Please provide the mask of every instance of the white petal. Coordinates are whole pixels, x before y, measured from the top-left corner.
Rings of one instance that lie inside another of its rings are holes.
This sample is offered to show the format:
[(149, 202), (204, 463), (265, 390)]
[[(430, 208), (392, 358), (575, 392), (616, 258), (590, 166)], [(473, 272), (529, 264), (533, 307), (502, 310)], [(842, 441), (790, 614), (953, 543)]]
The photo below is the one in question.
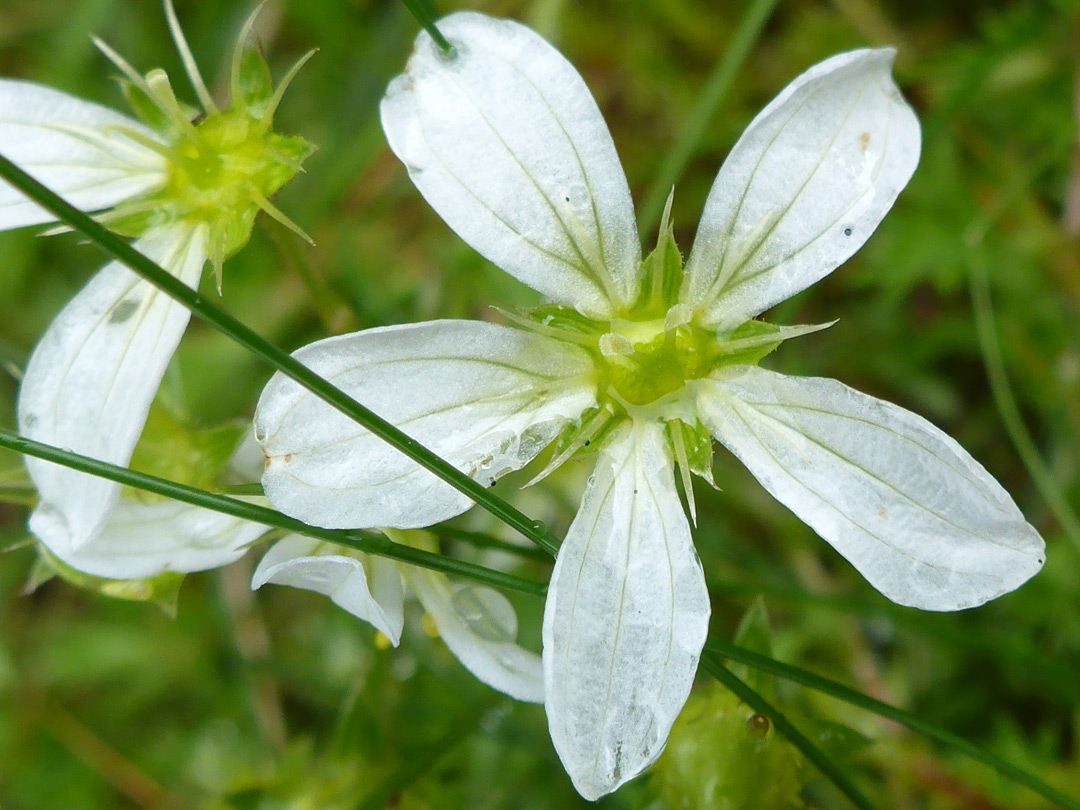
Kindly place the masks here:
[(250, 544), (267, 531), (268, 527), (209, 510), (177, 502), (142, 503), (123, 498), (117, 504), (101, 532), (87, 544), (75, 550), (58, 545), (60, 560), (75, 569), (95, 576), (113, 579), (144, 579), (168, 572), (184, 573), (211, 569), (229, 564), (242, 557)]
[(391, 83), (381, 106), (381, 118), (392, 149), (404, 163), (418, 189), (455, 232), (493, 263), (555, 300), (594, 317), (606, 317), (637, 298), (640, 249), (628, 185), (607, 127), (585, 83), (566, 59), (536, 33), (519, 23), (462, 11), (443, 18), (437, 26), (456, 49), (456, 55), (445, 57), (426, 32), (421, 32), (405, 72)]
[[(187, 309), (115, 261), (99, 271), (53, 321), (32, 354), (19, 391), (18, 422), (21, 433), (29, 438), (119, 465), (126, 465), (140, 434), (161, 379), (190, 317)], [(61, 559), (65, 559), (100, 531), (120, 489), (117, 484), (43, 461), (27, 458), (26, 463), (42, 501), (29, 522), (32, 531)], [(174, 226), (153, 232), (135, 242), (134, 247), (191, 286), (196, 286), (205, 260), (205, 228)]]
[[(166, 162), (163, 157), (125, 136), (121, 130), (132, 131), (152, 140), (159, 140), (157, 135), (140, 123), (106, 108), (30, 82), (0, 79), (0, 153), (76, 207), (89, 211), (104, 209), (158, 187), (165, 182)], [(0, 230), (53, 221), (54, 217), (0, 179)]]
[[(524, 466), (558, 435), (563, 426), (596, 402), (591, 361), (582, 349), (534, 334), (482, 322), (437, 321), (376, 329), (323, 340), (299, 350), (294, 356), (337, 386), (486, 486), (504, 473)], [(472, 501), (289, 379), (276, 374), (262, 394), (255, 418), (255, 432), (266, 456), (264, 491), (278, 509), (311, 524), (335, 528), (382, 527), (412, 528), (430, 525), (465, 511)]]
[(453, 654), (482, 682), (519, 700), (540, 703), (544, 697), (543, 671), (540, 656), (516, 645), (517, 619), (513, 608), (504, 596), (489, 588), (466, 585), (453, 589), (448, 579), (439, 573), (402, 565), (403, 575), (433, 620), (439, 633)]
[(833, 57), (804, 72), (755, 118), (731, 152), (712, 187), (687, 266), (682, 301), (701, 311), (703, 323), (725, 330), (736, 326), (823, 278), (853, 254), (871, 235), (912, 175), (918, 161), (921, 140), (918, 121), (891, 78), (893, 49), (857, 50)]
[(257, 589), (268, 583), (290, 586), (323, 594), (344, 610), (371, 624), (389, 638), (394, 647), (400, 642), (403, 625), (403, 592), (400, 573), (396, 564), (389, 560), (356, 552), (347, 553), (332, 545), (298, 535), (289, 535), (274, 545), (262, 559), (253, 576), (252, 589)]
[(544, 619), (544, 662), (547, 713), (553, 742), (579, 793), (593, 801), (636, 776), (660, 756), (671, 727), (689, 694), (707, 632), (710, 607), (703, 572), (691, 539), (689, 526), (675, 487), (671, 454), (660, 423), (626, 424), (602, 452), (579, 511), (560, 550), (551, 581)]
[(1017, 588), (1039, 570), (1044, 561), (1045, 544), (1000, 485), (962, 447), (922, 417), (824, 378), (793, 378), (749, 366), (725, 381), (703, 381), (698, 399), (699, 414), (716, 436), (745, 464), (766, 489), (828, 541), (882, 593), (899, 604), (931, 610), (956, 610), (976, 606)]

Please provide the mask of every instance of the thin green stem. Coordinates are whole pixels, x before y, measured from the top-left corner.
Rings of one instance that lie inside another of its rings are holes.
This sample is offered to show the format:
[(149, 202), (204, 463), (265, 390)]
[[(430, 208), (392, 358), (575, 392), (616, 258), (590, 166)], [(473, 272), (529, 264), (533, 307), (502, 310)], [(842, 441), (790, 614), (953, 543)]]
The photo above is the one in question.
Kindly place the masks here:
[(741, 67), (756, 43), (779, 0), (752, 0), (727, 44), (722, 55), (709, 75), (696, 105), (678, 138), (662, 162), (653, 183), (649, 186), (640, 209), (639, 230), (643, 235), (649, 233), (656, 225), (671, 190), (681, 176), (701, 141), (718, 108), (728, 94)]
[(404, 5), (420, 24), (429, 34), (441, 50), (448, 55), (453, 53), (453, 47), (438, 29), (435, 23), (434, 16), (427, 4), (416, 0), (402, 0)]
[(925, 721), (910, 713), (804, 669), (786, 664), (736, 645), (710, 638), (706, 645), (705, 661), (710, 653), (741, 663), (829, 695), (898, 723), (954, 749), (992, 768), (1003, 776), (1027, 787), (1065, 810), (1080, 810), (1080, 801), (1071, 798), (1015, 765), (947, 730)]
[(142, 490), (235, 517), (418, 566), (537, 596), (544, 596), (546, 585), (510, 574), (394, 542), (380, 533), (362, 530), (329, 530), (310, 526), (267, 507), (223, 495), (208, 492), (60, 449), (0, 430), (0, 447), (6, 448)]
[(37, 181), (5, 157), (0, 154), (0, 176), (63, 222), (78, 231), (105, 252), (185, 306), (201, 319), (274, 367), (458, 490), (554, 556), (560, 543), (539, 522), (532, 520), (427, 448), (352, 398), (217, 306), (136, 250), (123, 239), (110, 232)]
[(996, 319), (992, 305), (984, 245), (996, 222), (1013, 206), (1044, 172), (1057, 165), (1061, 155), (1072, 150), (1071, 136), (1065, 135), (1055, 143), (1048, 144), (1042, 159), (1032, 164), (1024, 164), (1009, 174), (995, 204), (983, 212), (970, 224), (965, 233), (970, 289), (978, 339), (996, 407), (1012, 443), (1034, 484), (1068, 538), (1080, 550), (1080, 521), (1039, 452), (1036, 444), (1024, 421), (1010, 384), (997, 331)]
[(499, 550), (525, 559), (547, 561), (551, 559), (542, 549), (514, 544), (482, 533), (444, 525), (431, 526), (429, 531), (443, 538), (467, 542), (479, 548)]
[(708, 652), (701, 657), (701, 664), (704, 669), (757, 713), (766, 716), (781, 734), (794, 746), (859, 810), (875, 810), (876, 806), (854, 785), (837, 765), (817, 746), (801, 732), (775, 707)]
[(1009, 382), (997, 331), (996, 318), (993, 310), (985, 258), (980, 248), (972, 247), (968, 259), (970, 288), (979, 344), (995, 404), (1004, 427), (1038, 491), (1066, 535), (1076, 548), (1080, 551), (1080, 520), (1069, 504), (1051, 471), (1042, 458), (1035, 442), (1024, 421)]

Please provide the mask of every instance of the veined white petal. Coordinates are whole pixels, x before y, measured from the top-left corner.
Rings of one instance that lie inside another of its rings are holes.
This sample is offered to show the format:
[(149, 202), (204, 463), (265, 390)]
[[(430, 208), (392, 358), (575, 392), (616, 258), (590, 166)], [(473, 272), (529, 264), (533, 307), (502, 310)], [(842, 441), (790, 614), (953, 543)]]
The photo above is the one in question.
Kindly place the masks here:
[(918, 121), (890, 76), (895, 53), (892, 49), (852, 51), (829, 58), (798, 77), (754, 119), (730, 153), (712, 186), (687, 266), (681, 300), (702, 313), (702, 322), (722, 331), (736, 326), (823, 278), (853, 254), (871, 235), (912, 175), (918, 162), (921, 138)]
[(721, 381), (702, 381), (697, 404), (702, 420), (770, 492), (825, 539), (888, 598), (903, 605), (941, 611), (971, 608), (1011, 591), (1033, 576), (1044, 563), (1045, 544), (1000, 485), (957, 443), (920, 416), (827, 379), (790, 377), (746, 366)]
[(451, 651), (480, 681), (519, 700), (540, 703), (545, 699), (541, 656), (516, 645), (517, 621), (515, 610), (505, 597), (490, 588), (466, 585), (454, 589), (445, 576), (429, 570), (402, 565), (403, 575), (433, 620), (440, 635)]
[[(126, 465), (141, 432), (159, 384), (189, 319), (189, 310), (115, 261), (101, 269), (55, 318), (31, 355), (18, 395), (18, 425), (23, 436), (116, 464)], [(29, 521), (31, 530), (60, 559), (68, 558), (102, 529), (119, 491), (119, 484), (29, 457), (25, 461), (42, 500)], [(193, 287), (198, 283), (207, 252), (204, 226), (175, 225), (149, 233), (135, 242), (134, 247)]]
[(168, 572), (186, 573), (211, 569), (229, 564), (243, 556), (250, 544), (268, 531), (268, 527), (210, 510), (178, 502), (141, 503), (122, 497), (111, 512), (101, 532), (89, 542), (76, 549), (61, 544), (49, 547), (62, 562), (84, 573), (111, 579), (144, 579)]
[(394, 647), (399, 644), (403, 626), (403, 590), (398, 565), (392, 561), (358, 552), (349, 552), (318, 540), (297, 535), (289, 535), (275, 544), (261, 560), (253, 576), (251, 587), (255, 590), (268, 583), (290, 586), (323, 594), (344, 610), (371, 624), (389, 638)]
[(626, 423), (603, 450), (581, 506), (556, 560), (545, 611), (543, 656), (549, 726), (556, 750), (580, 794), (590, 801), (612, 791), (647, 768), (662, 752), (669, 732), (690, 691), (707, 632), (710, 606), (702, 568), (691, 540), (689, 525), (675, 488), (672, 457), (659, 422)]
[[(160, 138), (141, 123), (99, 105), (84, 101), (47, 87), (24, 81), (0, 79), (0, 153), (76, 207), (88, 211), (105, 209), (158, 187), (166, 181), (166, 158), (125, 136), (124, 129), (156, 141)], [(0, 179), (0, 230), (53, 221), (54, 217), (4, 181)]]
[(637, 299), (640, 249), (628, 185), (607, 127), (584, 81), (568, 61), (534, 31), (518, 23), (463, 11), (439, 20), (438, 28), (456, 49), (454, 55), (444, 55), (426, 32), (420, 33), (405, 73), (391, 82), (381, 106), (381, 119), (392, 149), (406, 166), (415, 185), (449, 226), (486, 258), (535, 289), (590, 316), (604, 318)]
[[(596, 403), (591, 359), (585, 351), (550, 338), (489, 323), (466, 321), (438, 321), (373, 329), (316, 342), (293, 355), (348, 394), (487, 486), (504, 473), (523, 467), (557, 436), (565, 424)], [(410, 528), (427, 526), (466, 511), (471, 500), (291, 380), (278, 373), (263, 391), (255, 417), (255, 432), (266, 457), (263, 490), (277, 508), (308, 523), (331, 528), (387, 527)]]

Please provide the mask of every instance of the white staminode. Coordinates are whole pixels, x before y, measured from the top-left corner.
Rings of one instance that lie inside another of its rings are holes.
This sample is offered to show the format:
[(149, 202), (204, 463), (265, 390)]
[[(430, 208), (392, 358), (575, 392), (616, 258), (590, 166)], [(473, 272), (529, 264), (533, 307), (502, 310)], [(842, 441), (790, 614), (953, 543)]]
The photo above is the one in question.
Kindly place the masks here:
[[(240, 66), (251, 28), (246, 26), (235, 51), (231, 103), (224, 111), (217, 107), (196, 67), (170, 1), (164, 0), (166, 17), (186, 71), (203, 108), (201, 120), (188, 120), (197, 113), (179, 104), (163, 70), (142, 76), (100, 40), (97, 46), (121, 71), (129, 100), (146, 123), (30, 82), (0, 78), (0, 152), (74, 206), (91, 213), (122, 235), (135, 238), (133, 247), (193, 288), (198, 286), (208, 257), (220, 275), (221, 262), (245, 244), (259, 209), (283, 217), (266, 199), (294, 174), (310, 148), (301, 140), (272, 132), (272, 114), (281, 90), (245, 80)], [(188, 310), (116, 261), (101, 270), (58, 314), (31, 355), (19, 392), (18, 425), (23, 436), (119, 465), (128, 464), (161, 380), (190, 318)], [(104, 577), (130, 579), (170, 570), (192, 570), (225, 564), (250, 540), (233, 543), (225, 529), (249, 535), (234, 518), (228, 526), (196, 507), (140, 509), (130, 504), (114, 515), (120, 492), (118, 484), (29, 457), (26, 464), (41, 499), (29, 527), (52, 554), (73, 568)], [(53, 216), (0, 179), (0, 231), (49, 222)], [(145, 556), (122, 549), (120, 539), (137, 537), (129, 529), (132, 512), (147, 526), (150, 514), (161, 517), (159, 541), (145, 541)], [(183, 515), (209, 532), (206, 545), (191, 555), (174, 544), (187, 534), (181, 525)], [(261, 57), (246, 68), (266, 76)], [(242, 162), (230, 159), (233, 151), (243, 154)]]
[[(554, 745), (579, 792), (590, 800), (612, 791), (654, 762), (691, 687), (708, 626), (709, 598), (673, 475), (709, 475), (713, 438), (727, 446), (775, 497), (799, 515), (886, 595), (903, 604), (936, 611), (972, 607), (1017, 588), (1043, 565), (1044, 543), (998, 484), (953, 440), (921, 418), (832, 381), (777, 375), (756, 366), (778, 343), (821, 327), (774, 327), (753, 317), (829, 274), (868, 239), (916, 168), (920, 147), (919, 122), (891, 79), (893, 50), (859, 50), (829, 58), (800, 76), (750, 124), (716, 178), (685, 271), (667, 225), (653, 254), (642, 261), (629, 191), (608, 130), (581, 77), (557, 51), (523, 25), (460, 12), (438, 22), (454, 51), (446, 55), (422, 32), (405, 73), (391, 82), (380, 111), (390, 145), (425, 198), (456, 232), (483, 255), (553, 301), (514, 320), (528, 330), (449, 320), (359, 333), (305, 346), (296, 357), (485, 484), (528, 463), (556, 438), (558, 461), (600, 444), (596, 467), (554, 568), (544, 621), (545, 704)], [(256, 414), (256, 432), (268, 459), (263, 485), (275, 506), (306, 520), (334, 527), (424, 526), (469, 508), (470, 501), (280, 374), (265, 389)]]

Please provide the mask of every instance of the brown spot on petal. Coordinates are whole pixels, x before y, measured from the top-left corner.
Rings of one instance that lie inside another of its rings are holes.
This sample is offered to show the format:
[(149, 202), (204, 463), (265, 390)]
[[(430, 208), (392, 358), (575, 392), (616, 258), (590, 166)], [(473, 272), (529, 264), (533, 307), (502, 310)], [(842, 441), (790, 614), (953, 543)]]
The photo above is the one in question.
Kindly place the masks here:
[(870, 144), (871, 140), (871, 133), (865, 131), (860, 134), (859, 139), (859, 143), (861, 151), (866, 152)]

